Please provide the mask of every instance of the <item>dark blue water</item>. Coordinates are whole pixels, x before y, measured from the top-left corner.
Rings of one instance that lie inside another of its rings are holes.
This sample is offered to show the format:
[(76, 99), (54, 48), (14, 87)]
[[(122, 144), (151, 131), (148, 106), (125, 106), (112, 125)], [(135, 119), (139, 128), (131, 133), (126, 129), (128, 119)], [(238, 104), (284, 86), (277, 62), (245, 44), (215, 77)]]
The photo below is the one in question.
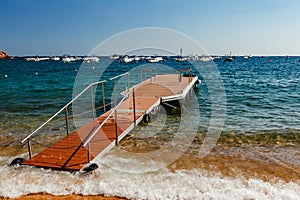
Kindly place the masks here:
[[(223, 59), (215, 60), (213, 64), (193, 61), (193, 64), (209, 73), (212, 65), (216, 65), (220, 73), (226, 92), (226, 119), (223, 131), (239, 133), (259, 133), (263, 131), (275, 131), (287, 132), (300, 130), (300, 66), (299, 57), (255, 57), (248, 59), (239, 56), (232, 62), (222, 63)], [(29, 62), (20, 57), (12, 60), (0, 60), (0, 133), (2, 137), (6, 135), (14, 135), (21, 138), (36, 128), (65, 104), (72, 99), (74, 82), (81, 83), (81, 89), (96, 80), (107, 80), (112, 77), (137, 68), (154, 67), (158, 64), (147, 64), (143, 61), (127, 64), (115, 62), (102, 58), (99, 63), (83, 64), (90, 66), (88, 73), (90, 78), (80, 80), (75, 78), (80, 71), (82, 62), (63, 63), (62, 61), (51, 61)], [(201, 131), (206, 131), (211, 113), (210, 94), (214, 91), (209, 91), (204, 80), (196, 92), (201, 115), (202, 125)], [(177, 70), (182, 66), (190, 66), (190, 63), (180, 63), (168, 58), (158, 65), (168, 66), (170, 69)], [(107, 102), (111, 101), (113, 94), (113, 82), (106, 83), (105, 98)], [(130, 86), (140, 81), (139, 73), (131, 73)], [(209, 77), (212, 81), (216, 76), (212, 73)], [(168, 73), (168, 68), (160, 72)], [(102, 66), (109, 66), (104, 71)], [(200, 72), (199, 77), (203, 79)]]

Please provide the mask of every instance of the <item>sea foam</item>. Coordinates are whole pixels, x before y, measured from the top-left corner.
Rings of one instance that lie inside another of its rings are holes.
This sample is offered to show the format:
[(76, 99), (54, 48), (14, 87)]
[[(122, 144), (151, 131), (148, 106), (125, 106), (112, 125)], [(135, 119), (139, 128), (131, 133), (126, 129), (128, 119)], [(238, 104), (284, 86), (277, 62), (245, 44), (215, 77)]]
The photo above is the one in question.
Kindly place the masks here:
[(95, 171), (89, 174), (62, 172), (31, 167), (8, 167), (10, 157), (0, 157), (1, 164), (0, 169), (1, 178), (0, 179), (0, 196), (12, 198), (32, 193), (47, 193), (55, 195), (77, 194), (90, 195), (104, 194), (105, 195), (119, 196), (136, 199), (299, 199), (300, 193), (300, 185), (293, 182), (288, 183), (279, 181), (275, 183), (267, 182), (256, 179), (251, 179), (223, 177), (219, 173), (214, 173), (200, 169), (170, 171), (166, 168), (154, 172), (144, 173), (132, 173), (122, 172), (102, 165)]

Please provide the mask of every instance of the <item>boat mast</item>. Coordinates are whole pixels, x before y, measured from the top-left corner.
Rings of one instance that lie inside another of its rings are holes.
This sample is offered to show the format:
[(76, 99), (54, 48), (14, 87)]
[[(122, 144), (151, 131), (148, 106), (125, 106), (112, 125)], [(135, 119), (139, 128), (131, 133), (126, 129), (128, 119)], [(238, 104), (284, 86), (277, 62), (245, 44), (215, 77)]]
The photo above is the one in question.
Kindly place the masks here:
[(182, 67), (181, 63), (182, 59), (182, 47), (180, 50), (180, 71), (179, 75), (180, 75), (179, 80), (181, 83), (182, 79)]

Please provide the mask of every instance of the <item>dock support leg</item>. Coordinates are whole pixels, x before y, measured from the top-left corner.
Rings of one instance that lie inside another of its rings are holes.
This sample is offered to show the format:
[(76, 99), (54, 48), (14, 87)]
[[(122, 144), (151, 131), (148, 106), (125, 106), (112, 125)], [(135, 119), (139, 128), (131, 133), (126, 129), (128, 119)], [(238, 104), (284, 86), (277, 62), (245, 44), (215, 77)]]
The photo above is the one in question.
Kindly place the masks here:
[(93, 119), (95, 119), (95, 114), (94, 101), (93, 96), (92, 87), (90, 87), (90, 95), (91, 101), (92, 115)]
[(180, 67), (179, 73), (179, 77), (177, 78), (179, 78), (179, 82), (182, 82), (182, 69)]
[(66, 125), (67, 137), (69, 134), (69, 129), (68, 116), (68, 111), (67, 106), (65, 110), (65, 115)]
[(118, 143), (118, 123), (117, 114), (117, 110), (115, 110), (115, 125), (116, 135), (115, 144), (117, 147)]
[(127, 88), (129, 89), (130, 84), (129, 79), (129, 72), (127, 75)]
[(105, 97), (104, 88), (104, 83), (102, 83), (102, 101), (103, 105), (104, 113), (106, 112)]
[(90, 163), (90, 143), (87, 144), (88, 158), (88, 163)]
[(133, 97), (133, 107), (134, 121), (134, 126), (136, 126), (136, 110), (135, 97), (135, 92), (133, 87), (133, 95), (132, 93)]
[(116, 79), (114, 79), (114, 105), (116, 108)]
[(27, 140), (28, 148), (29, 157), (31, 160), (32, 157), (32, 153), (31, 148), (30, 139)]

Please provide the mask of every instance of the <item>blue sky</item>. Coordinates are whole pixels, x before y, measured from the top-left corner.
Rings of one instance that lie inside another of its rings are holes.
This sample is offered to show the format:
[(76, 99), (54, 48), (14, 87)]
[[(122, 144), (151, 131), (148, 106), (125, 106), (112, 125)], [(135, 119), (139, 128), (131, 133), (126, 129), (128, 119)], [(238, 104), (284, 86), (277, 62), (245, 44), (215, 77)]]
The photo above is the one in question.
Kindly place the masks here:
[(225, 54), (231, 51), (235, 54), (270, 55), (300, 55), (300, 0), (294, 0), (22, 0), (21, 0), (0, 0), (0, 11), (1, 27), (0, 48), (11, 55), (49, 55), (50, 51), (54, 55), (70, 54), (77, 55), (83, 55), (87, 54), (102, 41), (117, 33), (135, 28), (148, 27), (160, 27), (172, 29), (188, 35), (199, 43), (211, 54)]

